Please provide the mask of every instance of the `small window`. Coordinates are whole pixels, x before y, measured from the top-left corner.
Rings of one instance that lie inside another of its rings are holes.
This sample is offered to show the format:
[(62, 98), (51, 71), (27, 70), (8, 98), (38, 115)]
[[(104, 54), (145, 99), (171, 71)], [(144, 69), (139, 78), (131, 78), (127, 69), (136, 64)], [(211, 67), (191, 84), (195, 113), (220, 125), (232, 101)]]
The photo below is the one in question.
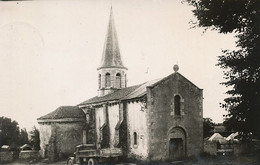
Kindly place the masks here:
[(180, 105), (181, 107), (180, 99), (181, 99), (179, 95), (175, 95), (177, 96), (174, 96), (174, 114), (176, 115), (180, 115)]
[(138, 133), (134, 132), (134, 145), (137, 145), (137, 134)]
[(105, 78), (105, 87), (110, 87), (111, 85), (111, 81), (110, 74), (108, 73), (106, 73)]
[(99, 84), (99, 90), (101, 87), (101, 75), (100, 73), (98, 78)]
[(121, 88), (121, 75), (122, 74), (118, 73), (116, 75), (116, 88)]

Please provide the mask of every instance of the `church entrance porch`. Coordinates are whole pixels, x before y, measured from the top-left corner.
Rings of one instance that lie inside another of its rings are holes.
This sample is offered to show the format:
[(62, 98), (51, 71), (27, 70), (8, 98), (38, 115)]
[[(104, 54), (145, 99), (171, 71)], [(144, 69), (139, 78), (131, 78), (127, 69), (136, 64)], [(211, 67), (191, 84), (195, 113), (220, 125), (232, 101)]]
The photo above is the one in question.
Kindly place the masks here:
[(171, 160), (181, 160), (184, 156), (183, 140), (180, 138), (171, 138), (169, 144), (169, 156)]
[(186, 155), (186, 136), (185, 131), (181, 128), (174, 128), (170, 130), (168, 136), (168, 155), (169, 160), (175, 161), (173, 160), (179, 160), (183, 159)]

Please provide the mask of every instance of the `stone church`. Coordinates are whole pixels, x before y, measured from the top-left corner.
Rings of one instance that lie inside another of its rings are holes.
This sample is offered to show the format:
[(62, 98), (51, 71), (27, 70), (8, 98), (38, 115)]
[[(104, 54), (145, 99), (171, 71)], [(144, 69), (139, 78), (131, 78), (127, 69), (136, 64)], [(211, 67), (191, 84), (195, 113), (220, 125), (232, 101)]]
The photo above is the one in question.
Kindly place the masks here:
[(176, 160), (197, 154), (203, 150), (203, 91), (178, 72), (179, 69), (177, 65), (174, 66), (174, 72), (166, 77), (146, 82), (132, 86), (127, 87), (127, 73), (128, 69), (122, 61), (113, 16), (111, 8), (107, 34), (105, 41), (101, 64), (97, 69), (98, 85), (98, 95), (85, 101), (75, 106), (62, 106), (50, 113), (37, 119), (39, 124), (41, 145), (41, 155), (50, 159), (71, 155), (76, 145), (82, 144), (94, 144), (97, 149), (106, 148), (121, 148), (125, 157), (146, 160)]

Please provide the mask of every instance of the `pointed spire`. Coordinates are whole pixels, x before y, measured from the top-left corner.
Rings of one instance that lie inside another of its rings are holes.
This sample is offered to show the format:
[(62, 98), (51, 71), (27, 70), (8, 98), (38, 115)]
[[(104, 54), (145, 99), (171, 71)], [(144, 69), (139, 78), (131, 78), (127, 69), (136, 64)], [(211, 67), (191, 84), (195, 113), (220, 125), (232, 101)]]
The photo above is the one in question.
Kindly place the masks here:
[(120, 50), (119, 48), (117, 35), (114, 23), (113, 13), (112, 6), (111, 7), (110, 12), (110, 16), (109, 20), (108, 29), (104, 45), (104, 48), (101, 63), (99, 68), (97, 69), (106, 68), (112, 68), (110, 67), (119, 68), (123, 68), (127, 69), (123, 64), (121, 57)]

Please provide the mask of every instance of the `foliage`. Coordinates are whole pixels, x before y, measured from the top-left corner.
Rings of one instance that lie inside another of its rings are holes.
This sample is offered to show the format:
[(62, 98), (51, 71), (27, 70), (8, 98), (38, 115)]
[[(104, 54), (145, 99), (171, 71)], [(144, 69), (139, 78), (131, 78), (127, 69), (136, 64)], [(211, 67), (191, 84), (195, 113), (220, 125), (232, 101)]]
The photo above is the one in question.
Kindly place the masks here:
[(205, 138), (211, 136), (214, 130), (214, 125), (215, 125), (212, 120), (211, 118), (203, 118), (203, 138)]
[(17, 141), (19, 134), (19, 130), (18, 123), (15, 121), (13, 121), (9, 118), (4, 117), (0, 117), (0, 146), (5, 145), (16, 146), (17, 144), (18, 146)]
[(196, 8), (192, 11), (198, 20), (198, 22), (195, 22), (195, 26), (199, 27), (203, 27), (206, 29), (216, 30), (220, 33), (230, 33), (232, 32), (236, 34), (237, 41), (236, 42), (238, 50), (223, 50), (223, 55), (219, 56), (218, 63), (217, 65), (223, 69), (226, 82), (222, 83), (224, 86), (233, 88), (225, 93), (229, 95), (220, 106), (226, 109), (228, 113), (225, 117), (227, 117), (226, 123), (227, 129), (241, 132), (242, 138), (248, 138), (251, 134), (255, 137), (260, 138), (260, 107), (260, 82), (259, 78), (260, 68), (260, 53), (259, 49), (260, 41), (260, 0), (184, 0)]
[(26, 130), (27, 129), (21, 129), (19, 137), (19, 145), (27, 144), (29, 142), (28, 138), (28, 134)]
[(30, 130), (30, 141), (29, 139), (31, 146), (32, 144), (33, 149), (36, 150), (40, 150), (40, 134), (38, 129), (34, 126), (33, 127), (31, 132)]
[(0, 117), (0, 146), (5, 145), (9, 145), (12, 147), (16, 147), (22, 145), (26, 143), (28, 143), (28, 135), (26, 131), (26, 129), (21, 129), (21, 133), (18, 124), (16, 121), (13, 121), (9, 118), (4, 117)]

